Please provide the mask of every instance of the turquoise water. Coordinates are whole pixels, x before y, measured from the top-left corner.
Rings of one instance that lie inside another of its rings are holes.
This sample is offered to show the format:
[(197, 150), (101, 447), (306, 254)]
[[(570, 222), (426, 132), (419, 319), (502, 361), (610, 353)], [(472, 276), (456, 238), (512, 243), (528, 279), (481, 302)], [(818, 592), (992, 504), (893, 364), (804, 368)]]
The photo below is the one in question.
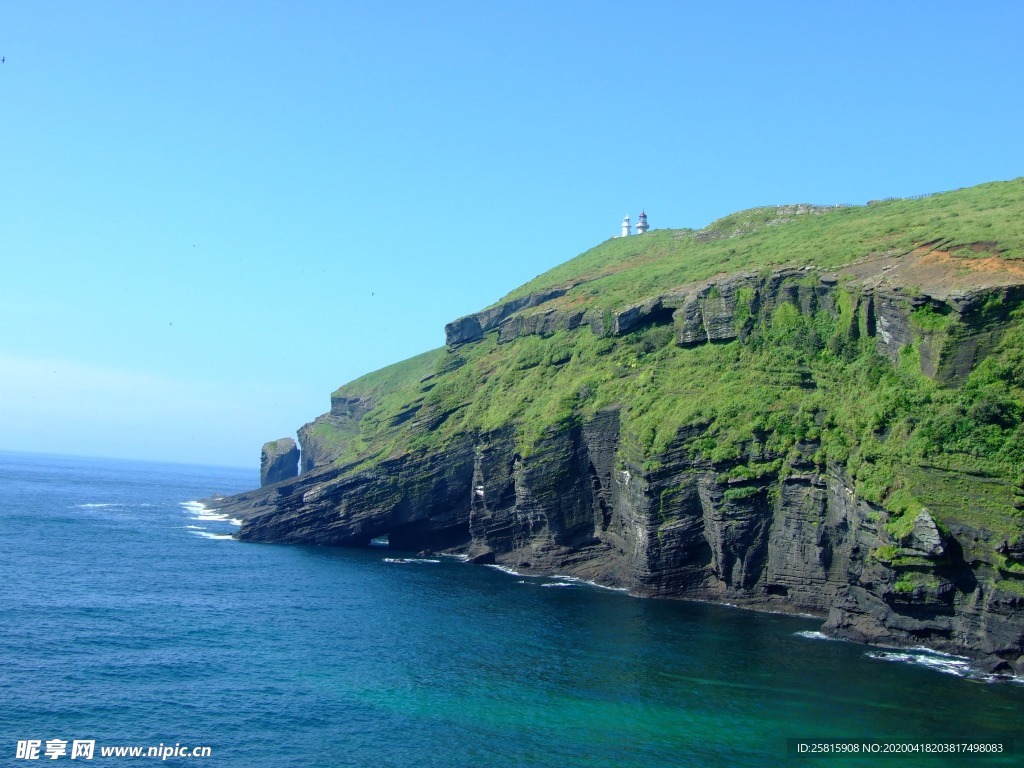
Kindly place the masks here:
[[(100, 745), (201, 745), (211, 747), (210, 758), (166, 759), (166, 765), (267, 766), (638, 766), (816, 765), (827, 761), (787, 757), (786, 738), (1019, 739), (1024, 730), (1024, 684), (971, 680), (958, 660), (918, 653), (915, 664), (855, 644), (814, 639), (817, 621), (693, 603), (644, 600), (562, 579), (528, 579), (447, 559), (422, 559), (384, 549), (340, 550), (242, 543), (226, 538), (235, 526), (182, 505), (189, 500), (247, 489), (258, 482), (255, 473), (238, 470), (0, 453), (0, 487), (4, 533), (0, 559), (0, 764), (41, 764), (15, 759), (18, 740), (96, 740), (95, 764), (126, 765), (126, 758), (100, 758)], [(957, 765), (1017, 765), (1021, 757), (952, 760)], [(881, 764), (943, 765), (948, 759), (904, 757)], [(879, 758), (832, 760), (844, 766), (879, 764)]]

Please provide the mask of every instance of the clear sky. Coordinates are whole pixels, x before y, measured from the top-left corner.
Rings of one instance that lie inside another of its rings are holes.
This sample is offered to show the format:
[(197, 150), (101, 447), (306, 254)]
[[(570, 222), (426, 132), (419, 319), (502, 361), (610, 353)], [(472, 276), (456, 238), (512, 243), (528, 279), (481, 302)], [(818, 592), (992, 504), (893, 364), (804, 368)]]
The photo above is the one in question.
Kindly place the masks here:
[(1024, 175), (1023, 4), (1016, 2), (542, 2), (275, 2), (202, 0), (33, 2), (0, 3), (0, 265), (0, 448), (256, 467), (262, 442), (287, 435), (329, 408), (329, 392), (363, 373), (444, 344), (443, 324), (487, 305), (525, 281), (615, 234), (623, 216), (646, 208), (652, 227), (698, 227), (743, 207), (790, 202), (847, 203), (951, 189)]

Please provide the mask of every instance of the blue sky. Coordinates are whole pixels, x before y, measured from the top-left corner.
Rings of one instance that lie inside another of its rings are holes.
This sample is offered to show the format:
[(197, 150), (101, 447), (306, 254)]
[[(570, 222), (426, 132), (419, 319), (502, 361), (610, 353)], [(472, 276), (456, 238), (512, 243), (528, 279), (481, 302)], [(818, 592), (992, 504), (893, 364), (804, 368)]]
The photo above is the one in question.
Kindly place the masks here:
[(0, 345), (0, 448), (255, 467), (263, 441), (287, 435), (328, 408), (330, 391), (361, 374), (443, 344), (445, 322), (488, 305), (516, 286), (615, 234), (622, 216), (647, 209), (652, 227), (697, 227), (744, 207), (789, 202), (848, 203), (950, 189), (1022, 175), (1022, 5), (1018, 3), (518, 2), (37, 2), (0, 5)]

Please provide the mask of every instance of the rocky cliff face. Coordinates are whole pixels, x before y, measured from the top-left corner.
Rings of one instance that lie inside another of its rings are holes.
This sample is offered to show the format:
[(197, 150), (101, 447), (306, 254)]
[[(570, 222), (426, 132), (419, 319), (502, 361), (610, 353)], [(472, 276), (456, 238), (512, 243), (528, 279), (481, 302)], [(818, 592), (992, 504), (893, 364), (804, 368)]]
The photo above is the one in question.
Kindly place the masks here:
[(331, 410), (308, 424), (302, 426), (298, 431), (299, 443), (301, 447), (301, 472), (306, 473), (319, 466), (329, 464), (334, 458), (334, 446), (324, 440), (323, 432), (318, 428), (322, 425), (330, 425), (332, 434), (354, 434), (358, 432), (359, 422), (374, 407), (371, 400), (356, 397), (352, 398), (336, 395), (331, 398)]
[(263, 444), (261, 454), (261, 486), (265, 486), (280, 482), (297, 476), (299, 461), (299, 449), (294, 440), (290, 438), (283, 438)]
[[(372, 538), (387, 535), (393, 548), (445, 550), (532, 573), (574, 575), (644, 596), (698, 598), (819, 615), (830, 634), (864, 642), (928, 646), (981, 659), (990, 669), (1024, 671), (1024, 544), (1021, 539), (997, 543), (982, 525), (939, 526), (927, 510), (920, 511), (907, 533), (891, 533), (890, 512), (859, 497), (844, 468), (820, 463), (817, 443), (808, 440), (778, 455), (756, 436), (736, 458), (714, 461), (693, 446), (708, 425), (687, 425), (667, 449), (639, 465), (623, 447), (622, 408), (610, 406), (585, 418), (551, 427), (528, 455), (519, 455), (514, 427), (460, 432), (440, 450), (414, 449), (369, 465), (336, 465), (337, 447), (324, 440), (316, 425), (330, 423), (336, 435), (355, 434), (374, 402), (338, 395), (329, 414), (302, 429), (303, 475), (223, 502), (227, 512), (245, 520), (239, 539), (364, 547)], [(894, 362), (913, 343), (923, 373), (945, 385), (958, 385), (993, 350), (1024, 300), (1024, 278), (1002, 275), (980, 287), (964, 284), (948, 270), (933, 271), (934, 253), (924, 249), (898, 260), (877, 258), (832, 273), (806, 268), (742, 273), (675, 288), (609, 313), (558, 304), (569, 288), (530, 295), (447, 325), (448, 346), (455, 351), (494, 332), (499, 343), (566, 330), (617, 337), (651, 325), (671, 326), (672, 343), (685, 347), (741, 341), (785, 303), (806, 317), (821, 313), (846, 321), (848, 338), (870, 337), (880, 353)], [(392, 418), (393, 425), (418, 417), (418, 400)], [(761, 469), (736, 473), (738, 465)], [(456, 355), (448, 368), (463, 364)]]
[[(620, 336), (652, 324), (672, 324), (677, 343), (684, 346), (726, 342), (747, 337), (760, 316), (768, 315), (782, 303), (790, 303), (807, 316), (823, 309), (837, 316), (840, 302), (852, 303), (852, 334), (874, 337), (879, 351), (894, 361), (902, 348), (918, 340), (922, 372), (947, 384), (961, 383), (970, 371), (994, 349), (1010, 319), (1010, 314), (1024, 299), (1024, 275), (1002, 275), (979, 286), (935, 268), (935, 259), (924, 251), (897, 260), (880, 258), (833, 272), (821, 272), (807, 267), (782, 269), (764, 273), (743, 273), (678, 288), (611, 312), (546, 306), (566, 293), (562, 290), (531, 295), (449, 324), (446, 328), (447, 342), (451, 349), (481, 339), (486, 332), (497, 330), (499, 344), (530, 335), (549, 335), (557, 331), (587, 327), (596, 335)], [(914, 313), (923, 309), (947, 320), (938, 328), (915, 327)]]

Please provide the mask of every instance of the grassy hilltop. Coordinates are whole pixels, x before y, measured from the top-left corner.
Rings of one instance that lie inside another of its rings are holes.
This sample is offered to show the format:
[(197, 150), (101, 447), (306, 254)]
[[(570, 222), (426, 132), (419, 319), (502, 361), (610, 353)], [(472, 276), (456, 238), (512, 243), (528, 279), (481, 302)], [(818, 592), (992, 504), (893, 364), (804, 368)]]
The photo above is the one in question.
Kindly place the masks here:
[[(1024, 310), (989, 298), (975, 317), (1004, 324), (997, 344), (959, 380), (943, 382), (922, 372), (922, 346), (940, 339), (949, 348), (971, 331), (942, 305), (928, 301), (909, 312), (913, 337), (894, 360), (881, 353), (856, 303), (858, 275), (874, 263), (882, 280), (906, 294), (958, 297), (994, 284), (1024, 283), (1024, 178), (909, 200), (893, 200), (857, 207), (791, 206), (753, 209), (728, 216), (701, 230), (656, 230), (641, 236), (609, 240), (521, 286), (495, 305), (557, 288), (565, 293), (518, 314), (583, 310), (603, 320), (567, 330), (522, 335), (502, 344), (493, 330), (476, 342), (431, 351), (345, 384), (333, 397), (372, 406), (355, 419), (326, 415), (305, 428), (320, 446), (319, 462), (361, 469), (406, 452), (439, 451), (457, 434), (513, 429), (520, 454), (527, 457), (545, 435), (613, 406), (622, 409), (623, 461), (651, 471), (669, 447), (688, 434), (685, 448), (730, 478), (754, 478), (781, 471), (791, 453), (811, 444), (815, 465), (840, 469), (854, 482), (857, 495), (889, 510), (887, 529), (897, 538), (925, 506), (942, 527), (964, 522), (992, 533), (991, 547), (1020, 538), (1024, 522), (1024, 400)], [(742, 272), (765, 274), (781, 267), (804, 268), (808, 286), (825, 273), (836, 275), (839, 298), (832, 307), (807, 313), (788, 301), (768, 309), (753, 307), (741, 288), (733, 320), (740, 332), (731, 342), (679, 344), (671, 324), (652, 321), (620, 335), (613, 331), (615, 313), (676, 288)], [(1024, 570), (989, 553), (1009, 571)]]
[(567, 298), (593, 301), (604, 307), (627, 303), (668, 286), (679, 285), (721, 274), (783, 265), (812, 266), (830, 270), (873, 254), (903, 254), (926, 242), (957, 256), (997, 255), (1006, 259), (1024, 259), (1024, 226), (1020, 223), (1024, 205), (1024, 178), (1008, 182), (997, 182), (917, 199), (897, 200), (845, 207), (792, 206), (756, 208), (729, 215), (700, 230), (654, 230), (639, 238), (614, 238), (541, 275), (507, 295), (506, 299), (574, 282), (593, 281), (571, 292)]

